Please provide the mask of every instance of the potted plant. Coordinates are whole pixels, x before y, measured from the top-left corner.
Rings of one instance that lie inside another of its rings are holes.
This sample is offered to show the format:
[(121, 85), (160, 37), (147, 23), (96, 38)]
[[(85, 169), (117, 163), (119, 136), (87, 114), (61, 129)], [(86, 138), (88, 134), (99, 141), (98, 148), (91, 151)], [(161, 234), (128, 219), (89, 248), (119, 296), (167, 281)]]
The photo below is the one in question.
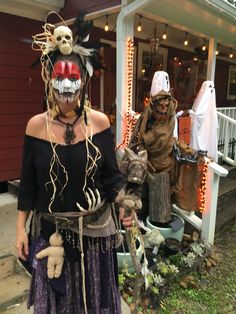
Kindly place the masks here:
[(151, 222), (149, 215), (146, 219), (146, 224), (148, 228), (153, 229), (158, 229), (165, 239), (169, 238), (173, 238), (178, 240), (181, 242), (183, 237), (184, 231), (184, 226), (185, 224), (184, 219), (175, 213), (172, 213), (171, 215), (172, 219), (168, 222), (164, 224), (163, 223), (161, 224)]
[[(123, 236), (123, 240), (121, 244), (117, 249), (117, 255), (118, 265), (118, 269), (120, 270), (126, 265), (127, 265), (129, 272), (132, 273), (134, 272), (133, 264), (131, 256), (129, 252), (129, 249), (126, 241), (125, 230), (120, 230), (120, 232)], [(138, 256), (139, 260), (141, 260), (142, 254), (142, 249), (140, 241), (138, 237), (136, 239), (136, 255)]]

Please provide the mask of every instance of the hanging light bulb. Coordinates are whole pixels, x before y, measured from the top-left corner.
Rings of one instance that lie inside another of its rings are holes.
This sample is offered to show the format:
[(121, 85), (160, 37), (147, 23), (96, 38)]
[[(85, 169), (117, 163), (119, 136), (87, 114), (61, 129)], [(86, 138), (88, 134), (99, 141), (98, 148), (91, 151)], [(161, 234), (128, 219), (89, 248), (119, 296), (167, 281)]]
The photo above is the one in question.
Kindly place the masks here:
[(141, 20), (142, 16), (140, 14), (139, 17), (139, 21), (137, 29), (138, 32), (141, 32), (142, 31)]
[(219, 44), (217, 44), (217, 49), (216, 47), (215, 55), (217, 55), (218, 57), (219, 53)]
[(165, 40), (167, 39), (167, 29), (168, 25), (166, 23), (165, 28), (162, 38)]
[(202, 47), (202, 51), (206, 51), (206, 40), (204, 38), (204, 42)]
[(106, 32), (109, 30), (108, 21), (108, 15), (106, 15), (106, 23), (104, 29)]
[(232, 49), (233, 48), (230, 48), (230, 51), (229, 58), (231, 58), (231, 60), (234, 56)]
[(188, 32), (186, 32), (186, 34), (184, 44), (186, 46), (188, 46), (188, 42), (189, 44), (188, 39)]

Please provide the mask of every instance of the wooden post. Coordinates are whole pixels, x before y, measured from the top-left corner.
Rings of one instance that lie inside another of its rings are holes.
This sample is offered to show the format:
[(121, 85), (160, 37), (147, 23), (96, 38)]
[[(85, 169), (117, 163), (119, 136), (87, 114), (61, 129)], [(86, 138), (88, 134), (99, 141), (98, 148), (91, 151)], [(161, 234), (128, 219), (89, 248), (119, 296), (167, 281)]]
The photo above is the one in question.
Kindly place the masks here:
[(150, 221), (152, 222), (161, 223), (165, 223), (171, 220), (171, 210), (170, 189), (170, 185), (169, 174), (164, 172), (162, 173), (154, 174), (154, 180), (148, 182), (149, 186), (149, 211)]

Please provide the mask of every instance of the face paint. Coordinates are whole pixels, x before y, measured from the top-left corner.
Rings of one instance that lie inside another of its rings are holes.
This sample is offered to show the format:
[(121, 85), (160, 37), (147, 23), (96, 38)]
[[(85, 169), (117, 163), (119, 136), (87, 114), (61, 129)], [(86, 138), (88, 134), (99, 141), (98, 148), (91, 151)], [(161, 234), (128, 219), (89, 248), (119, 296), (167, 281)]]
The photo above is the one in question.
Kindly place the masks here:
[(78, 65), (72, 62), (64, 61), (59, 61), (55, 63), (52, 74), (52, 86), (54, 90), (54, 94), (57, 100), (61, 102), (68, 102), (70, 103), (74, 101), (78, 98), (79, 91), (81, 86), (81, 83), (80, 70)]

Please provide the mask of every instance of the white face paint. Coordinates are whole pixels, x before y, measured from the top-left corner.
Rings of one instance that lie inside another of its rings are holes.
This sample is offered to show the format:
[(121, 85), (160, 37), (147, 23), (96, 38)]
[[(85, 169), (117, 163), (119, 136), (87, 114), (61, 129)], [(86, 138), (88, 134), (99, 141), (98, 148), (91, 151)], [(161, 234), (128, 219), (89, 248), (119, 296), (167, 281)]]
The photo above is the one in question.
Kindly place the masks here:
[(65, 79), (62, 80), (58, 78), (54, 79), (52, 79), (52, 87), (57, 90), (59, 94), (68, 93), (75, 93), (80, 89), (81, 85), (81, 79), (78, 80), (65, 78)]
[(59, 102), (65, 103), (70, 103), (74, 102), (78, 99), (81, 86), (80, 70), (77, 64), (70, 62), (62, 61), (58, 61), (54, 66), (54, 68), (52, 74), (52, 79), (51, 81), (54, 92), (55, 99)]

